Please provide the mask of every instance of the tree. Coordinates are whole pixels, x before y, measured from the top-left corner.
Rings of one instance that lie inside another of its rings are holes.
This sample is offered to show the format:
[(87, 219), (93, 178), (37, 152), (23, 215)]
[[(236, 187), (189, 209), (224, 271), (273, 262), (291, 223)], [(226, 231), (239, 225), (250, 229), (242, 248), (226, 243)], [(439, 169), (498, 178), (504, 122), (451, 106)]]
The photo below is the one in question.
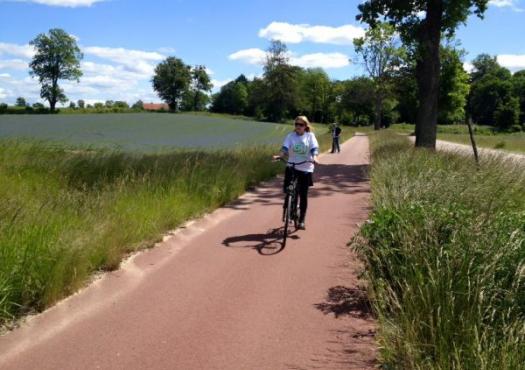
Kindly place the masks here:
[(440, 77), (438, 122), (444, 124), (463, 123), (465, 118), (465, 108), (470, 88), (469, 81), (469, 74), (464, 70), (462, 60), (463, 51), (458, 50), (452, 47), (448, 46), (441, 48), (441, 68)]
[(254, 116), (256, 119), (261, 120), (264, 118), (265, 106), (266, 99), (268, 92), (265, 82), (262, 78), (254, 78), (247, 86), (248, 95), (248, 99), (247, 106), (245, 110), (246, 115)]
[(519, 122), (520, 111), (519, 102), (519, 98), (510, 96), (506, 99), (499, 102), (497, 108), (494, 113), (494, 122), (497, 128), (501, 130), (508, 130), (513, 128), (513, 126), (517, 126)]
[(0, 114), (7, 112), (8, 108), (8, 105), (5, 103), (0, 103)]
[[(514, 108), (516, 103), (510, 101), (514, 95), (514, 88), (510, 71), (500, 66), (495, 58), (485, 54), (481, 54), (473, 60), (474, 69), (471, 73), (471, 91), (469, 97), (469, 112), (474, 121), (479, 124), (494, 125), (502, 129), (506, 129), (513, 125), (513, 123), (507, 124), (513, 121), (512, 117), (513, 115), (508, 112)], [(498, 119), (496, 119), (496, 111), (499, 111), (498, 115)]]
[(77, 101), (77, 106), (82, 109), (86, 108), (85, 107), (85, 101), (81, 99)]
[(26, 107), (27, 105), (25, 98), (21, 97), (18, 97), (16, 100), (15, 106), (20, 107)]
[(211, 81), (209, 76), (206, 70), (205, 66), (199, 65), (193, 68), (191, 72), (191, 79), (192, 77), (191, 87), (189, 93), (189, 97), (191, 98), (191, 102), (192, 103), (188, 104), (190, 109), (194, 111), (200, 111), (204, 110), (209, 100), (208, 94), (212, 87)]
[(473, 13), (481, 18), (487, 7), (488, 0), (459, 0), (455, 1), (435, 0), (368, 0), (358, 6), (360, 13), (357, 18), (373, 27), (383, 18), (395, 27), (407, 45), (414, 45), (416, 52), (416, 75), (418, 87), (418, 99), (419, 103), (416, 120), (416, 146), (421, 147), (435, 148), (437, 130), (440, 65), (440, 48), (442, 35), (451, 38), (460, 24), (465, 23), (468, 16)]
[(113, 103), (113, 107), (119, 109), (129, 109), (129, 106), (127, 102), (123, 101), (116, 101)]
[(372, 79), (374, 83), (374, 92), (375, 112), (374, 129), (379, 130), (382, 126), (382, 117), (384, 100), (390, 95), (392, 90), (391, 81), (394, 70), (399, 67), (403, 58), (404, 50), (398, 44), (394, 27), (385, 23), (376, 23), (374, 26), (367, 30), (364, 37), (360, 38), (354, 39), (354, 45), (356, 53), (361, 55), (365, 68)]
[(521, 124), (525, 129), (525, 69), (514, 73), (512, 77), (513, 91), (514, 96), (518, 98), (520, 107), (520, 118), (519, 120)]
[(285, 44), (279, 41), (273, 40), (267, 51), (266, 62), (264, 66), (264, 81), (267, 88), (265, 114), (270, 121), (280, 122), (297, 106), (298, 96), (297, 74), (300, 69), (289, 65), (289, 58), (287, 48)]
[(144, 108), (144, 104), (142, 100), (139, 100), (133, 104), (132, 107), (133, 109), (138, 110), (143, 110)]
[(212, 111), (216, 112), (234, 114), (244, 114), (248, 104), (248, 90), (247, 85), (248, 83), (245, 77), (242, 75), (235, 80), (228, 83), (221, 88), (218, 94), (215, 95), (212, 107)]
[(302, 73), (298, 74), (300, 87), (299, 92), (302, 101), (300, 106), (307, 116), (314, 121), (319, 122), (325, 122), (328, 118), (329, 114), (328, 112), (331, 101), (332, 94), (331, 93), (331, 82), (326, 72), (320, 68), (316, 68), (314, 69), (308, 69)]
[(156, 91), (160, 98), (164, 100), (169, 106), (171, 111), (177, 111), (178, 109), (184, 94), (187, 90), (191, 82), (191, 67), (187, 65), (180, 59), (173, 57), (168, 57), (168, 58), (156, 66), (154, 76), (152, 80), (154, 90)]
[(114, 104), (114, 101), (110, 100), (106, 100), (105, 105), (106, 108), (112, 108)]
[(76, 108), (76, 105), (74, 101), (71, 101), (69, 107), (69, 108), (74, 109)]
[(486, 54), (480, 54), (472, 61), (473, 69), (471, 73), (471, 80), (473, 84), (478, 81), (487, 75), (492, 75), (500, 79), (509, 79), (511, 75), (509, 70), (499, 65), (497, 61), (497, 57)]
[(337, 103), (336, 108), (337, 114), (341, 123), (355, 125), (368, 125), (374, 119), (374, 83), (370, 78), (364, 77), (359, 77), (352, 80), (348, 80), (341, 83), (336, 88), (339, 92), (336, 98)]
[(61, 29), (51, 29), (48, 34), (40, 34), (33, 40), (29, 43), (35, 48), (35, 54), (30, 64), (30, 75), (38, 77), (41, 88), (40, 96), (49, 101), (50, 109), (53, 113), (57, 102), (66, 102), (67, 98), (64, 93), (63, 89), (58, 85), (59, 80), (67, 80), (79, 82), (82, 72), (80, 69), (80, 61), (83, 56), (74, 38)]
[(32, 105), (33, 109), (40, 110), (44, 110), (45, 108), (45, 106), (41, 103), (37, 102)]

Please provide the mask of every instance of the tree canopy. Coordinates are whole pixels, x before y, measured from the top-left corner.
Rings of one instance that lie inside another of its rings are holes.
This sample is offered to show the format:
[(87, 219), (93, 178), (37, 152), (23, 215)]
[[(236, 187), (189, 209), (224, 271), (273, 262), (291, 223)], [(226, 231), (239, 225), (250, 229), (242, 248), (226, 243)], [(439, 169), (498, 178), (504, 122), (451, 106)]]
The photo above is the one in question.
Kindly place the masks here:
[(416, 119), (416, 146), (435, 148), (438, 116), (439, 85), (440, 79), (440, 50), (442, 34), (449, 38), (454, 35), (456, 29), (460, 24), (465, 23), (468, 16), (473, 13), (481, 17), (486, 9), (488, 0), (461, 0), (455, 1), (433, 0), (428, 1), (418, 0), (366, 0), (358, 6), (360, 13), (357, 17), (358, 20), (368, 23), (371, 27), (375, 27), (379, 21), (384, 20), (394, 26), (403, 39), (406, 45), (410, 45), (415, 50), (416, 64), (416, 78), (418, 89), (418, 107)]
[(70, 80), (78, 82), (82, 74), (80, 67), (80, 61), (83, 56), (76, 42), (75, 38), (61, 29), (52, 29), (46, 34), (40, 34), (29, 43), (35, 48), (35, 54), (30, 64), (30, 75), (38, 77), (41, 88), (40, 96), (48, 101), (50, 106), (51, 111), (54, 111), (57, 102), (65, 102), (68, 100), (63, 90), (58, 84), (59, 80)]

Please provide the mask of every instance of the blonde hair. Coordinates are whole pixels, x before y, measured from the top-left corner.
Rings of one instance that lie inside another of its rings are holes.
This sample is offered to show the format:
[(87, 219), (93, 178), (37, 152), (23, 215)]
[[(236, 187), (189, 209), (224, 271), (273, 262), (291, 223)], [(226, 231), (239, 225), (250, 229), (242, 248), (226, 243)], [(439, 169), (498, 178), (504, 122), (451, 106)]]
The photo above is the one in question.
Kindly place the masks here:
[(295, 117), (294, 123), (298, 121), (301, 121), (306, 125), (305, 130), (307, 132), (309, 132), (313, 130), (313, 129), (311, 126), (310, 122), (306, 116), (302, 115)]

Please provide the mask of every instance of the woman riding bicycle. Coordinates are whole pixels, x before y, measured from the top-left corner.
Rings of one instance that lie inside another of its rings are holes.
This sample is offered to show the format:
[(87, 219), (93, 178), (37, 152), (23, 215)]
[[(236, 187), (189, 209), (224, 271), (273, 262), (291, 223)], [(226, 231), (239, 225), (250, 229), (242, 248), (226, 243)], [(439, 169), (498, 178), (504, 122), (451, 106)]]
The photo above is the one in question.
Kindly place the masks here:
[(308, 188), (313, 185), (313, 179), (314, 163), (318, 163), (317, 158), (319, 154), (319, 148), (317, 140), (311, 129), (309, 119), (305, 116), (298, 116), (295, 120), (295, 130), (287, 135), (282, 146), (280, 155), (273, 156), (277, 159), (287, 158), (288, 163), (298, 163), (305, 162), (292, 168), (292, 165), (288, 165), (285, 172), (284, 189), (285, 193), (291, 180), (292, 174), (294, 170), (297, 180), (297, 191), (299, 198), (300, 213), (299, 220), (299, 229), (305, 230), (305, 220), (308, 203)]

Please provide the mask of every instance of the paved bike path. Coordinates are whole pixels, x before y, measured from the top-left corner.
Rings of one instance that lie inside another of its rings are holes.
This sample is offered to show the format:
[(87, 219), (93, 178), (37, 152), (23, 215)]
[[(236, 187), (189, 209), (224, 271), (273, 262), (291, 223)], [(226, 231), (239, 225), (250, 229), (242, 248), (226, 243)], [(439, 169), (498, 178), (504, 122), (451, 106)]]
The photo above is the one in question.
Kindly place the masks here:
[(157, 247), (130, 258), (119, 270), (105, 275), (82, 291), (43, 313), (30, 319), (18, 329), (0, 338), (0, 369), (337, 369), (373, 369), (375, 364), (374, 323), (369, 314), (357, 277), (362, 267), (346, 245), (369, 212), (369, 185), (364, 172), (368, 164), (368, 137), (356, 136), (342, 145), (342, 154), (323, 155), (315, 176), (316, 183), (311, 193), (306, 231), (295, 232), (284, 250), (278, 253), (278, 231), (282, 209), (282, 197), (279, 180), (273, 180), (246, 194), (230, 206), (222, 208), (176, 232)]

